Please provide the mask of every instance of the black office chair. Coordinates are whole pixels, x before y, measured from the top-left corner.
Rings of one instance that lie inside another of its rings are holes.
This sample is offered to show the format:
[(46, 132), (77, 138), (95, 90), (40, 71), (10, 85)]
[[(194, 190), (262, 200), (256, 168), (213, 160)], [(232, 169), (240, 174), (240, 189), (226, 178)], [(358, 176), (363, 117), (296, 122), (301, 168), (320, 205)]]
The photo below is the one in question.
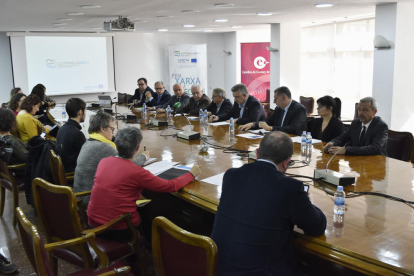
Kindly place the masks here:
[(388, 138), (387, 149), (388, 157), (389, 157), (403, 161), (409, 161), (411, 160), (411, 156), (413, 145), (413, 135), (409, 132), (400, 132), (389, 130), (388, 131)]

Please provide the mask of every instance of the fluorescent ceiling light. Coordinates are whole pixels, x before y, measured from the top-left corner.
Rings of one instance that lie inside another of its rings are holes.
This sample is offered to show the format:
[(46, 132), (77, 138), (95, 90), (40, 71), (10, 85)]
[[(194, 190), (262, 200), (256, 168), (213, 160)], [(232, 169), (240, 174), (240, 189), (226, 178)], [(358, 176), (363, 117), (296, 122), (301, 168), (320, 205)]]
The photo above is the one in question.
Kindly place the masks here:
[(80, 7), (87, 9), (101, 8), (101, 6), (95, 5), (83, 5)]
[(323, 4), (316, 4), (315, 7), (318, 8), (324, 8), (331, 7), (334, 5), (332, 4), (327, 3)]
[(52, 27), (55, 29), (62, 29), (66, 27), (64, 27)]
[(133, 23), (144, 23), (148, 22), (143, 20), (139, 20), (137, 21), (133, 21)]
[(215, 7), (233, 7), (234, 5), (235, 4), (220, 3), (216, 4), (215, 3)]
[(213, 30), (204, 30), (204, 32), (213, 32)]
[(157, 16), (157, 18), (161, 19), (165, 19), (172, 18), (172, 16)]
[(66, 25), (66, 23), (55, 23), (52, 25), (59, 26)]
[(199, 13), (199, 11), (195, 10), (183, 10), (182, 13)]
[(74, 19), (71, 18), (59, 18), (61, 19), (57, 19), (57, 21), (70, 21)]
[(225, 19), (215, 19), (215, 22), (226, 22), (229, 20)]
[(241, 26), (231, 26), (231, 28), (241, 28)]
[(164, 32), (168, 31), (168, 29), (158, 29), (159, 32)]
[(98, 30), (103, 28), (97, 27), (92, 27), (91, 29)]
[(195, 27), (195, 25), (190, 24), (186, 24), (184, 25), (183, 26), (183, 27), (190, 28)]
[(273, 14), (271, 13), (257, 13), (257, 15), (262, 16), (269, 16)]
[(84, 13), (76, 12), (68, 12), (70, 13), (66, 13), (66, 15), (76, 16), (80, 15), (84, 15)]

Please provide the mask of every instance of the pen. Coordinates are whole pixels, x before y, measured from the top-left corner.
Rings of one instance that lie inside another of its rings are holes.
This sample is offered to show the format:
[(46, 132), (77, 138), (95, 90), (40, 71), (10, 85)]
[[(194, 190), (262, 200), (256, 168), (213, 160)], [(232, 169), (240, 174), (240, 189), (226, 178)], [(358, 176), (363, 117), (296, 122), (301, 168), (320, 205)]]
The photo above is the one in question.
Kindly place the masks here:
[(204, 165), (199, 166), (199, 168), (201, 168), (206, 164), (202, 164)]
[(144, 145), (144, 151), (146, 151), (146, 145)]

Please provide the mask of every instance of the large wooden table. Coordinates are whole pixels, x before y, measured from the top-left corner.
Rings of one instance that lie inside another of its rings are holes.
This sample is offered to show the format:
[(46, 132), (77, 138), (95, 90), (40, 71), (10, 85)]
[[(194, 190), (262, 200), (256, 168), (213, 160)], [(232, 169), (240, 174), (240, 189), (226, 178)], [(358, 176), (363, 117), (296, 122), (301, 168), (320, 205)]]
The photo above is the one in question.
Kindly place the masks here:
[[(333, 220), (333, 197), (326, 194), (316, 182), (311, 181), (310, 193), (312, 193), (314, 202), (326, 215), (328, 223), (325, 235), (318, 237), (305, 236), (300, 229), (296, 230), (294, 244), (309, 253), (364, 274), (377, 275), (414, 275), (414, 225), (414, 210), (405, 204), (376, 196), (364, 196), (346, 199), (346, 210), (342, 229)], [(133, 125), (142, 129), (144, 138), (141, 145), (146, 145), (152, 156), (162, 160), (170, 160), (189, 165), (196, 163), (200, 165), (205, 164), (197, 180), (182, 189), (174, 195), (212, 213), (216, 211), (220, 199), (221, 187), (202, 182), (205, 178), (224, 172), (229, 168), (238, 167), (249, 162), (236, 154), (223, 153), (223, 150), (210, 148), (207, 153), (200, 154), (197, 148), (201, 141), (190, 141), (180, 140), (171, 136), (160, 136), (162, 129), (150, 130), (142, 124), (136, 123), (131, 124), (118, 120), (115, 126), (119, 129)], [(356, 185), (346, 186), (345, 190), (378, 192), (413, 201), (414, 187), (414, 173), (413, 164), (381, 156), (336, 156), (329, 168), (356, 177)], [(308, 167), (289, 169), (288, 173), (312, 176), (315, 168), (323, 169), (331, 156), (322, 152), (323, 144), (314, 145), (312, 160)], [(208, 133), (210, 142), (218, 145), (231, 146), (228, 134), (228, 126), (209, 126)], [(234, 149), (253, 150), (258, 147), (261, 139), (245, 139), (236, 136)], [(174, 123), (177, 128), (189, 124), (183, 117), (174, 117)], [(294, 144), (294, 160), (300, 160), (300, 144)], [(114, 109), (121, 114), (128, 112), (125, 106), (118, 106)], [(173, 134), (178, 131), (171, 128), (163, 131), (163, 135)], [(198, 121), (192, 121), (193, 131), (199, 131)], [(333, 191), (337, 188), (326, 184), (327, 189)], [(160, 120), (165, 120), (165, 115), (159, 114)]]

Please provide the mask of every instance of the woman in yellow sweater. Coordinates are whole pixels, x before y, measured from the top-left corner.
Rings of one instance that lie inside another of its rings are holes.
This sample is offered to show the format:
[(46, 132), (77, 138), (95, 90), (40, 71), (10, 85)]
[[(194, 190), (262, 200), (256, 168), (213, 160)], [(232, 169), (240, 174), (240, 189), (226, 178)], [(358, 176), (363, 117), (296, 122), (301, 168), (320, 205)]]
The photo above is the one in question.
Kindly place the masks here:
[(18, 114), (16, 118), (17, 122), (17, 125), (20, 137), (23, 142), (27, 142), (31, 137), (39, 135), (39, 128), (49, 133), (50, 126), (45, 126), (35, 118), (33, 116), (39, 109), (41, 102), (40, 98), (36, 95), (28, 95), (23, 102), (21, 108), (22, 109)]

